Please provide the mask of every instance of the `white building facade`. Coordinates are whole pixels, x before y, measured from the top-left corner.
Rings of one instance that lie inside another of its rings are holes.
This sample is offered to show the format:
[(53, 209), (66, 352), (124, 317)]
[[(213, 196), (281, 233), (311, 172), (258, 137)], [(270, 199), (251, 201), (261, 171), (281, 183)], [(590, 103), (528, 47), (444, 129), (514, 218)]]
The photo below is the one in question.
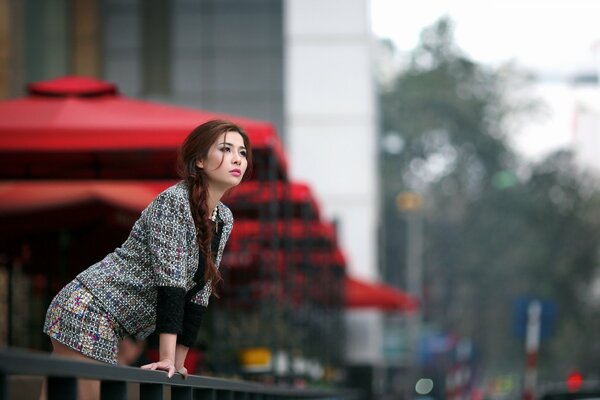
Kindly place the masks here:
[[(291, 159), (291, 173), (293, 178), (310, 182), (325, 208), (326, 217), (337, 222), (339, 243), (348, 257), (348, 274), (373, 280), (378, 279), (376, 245), (378, 194), (376, 148), (377, 129), (376, 116), (376, 93), (373, 68), (373, 37), (370, 25), (369, 0), (286, 0), (284, 9), (285, 89), (285, 128), (287, 149)], [(373, 311), (348, 311), (347, 316), (347, 357), (350, 362), (375, 363), (382, 360), (381, 314)]]

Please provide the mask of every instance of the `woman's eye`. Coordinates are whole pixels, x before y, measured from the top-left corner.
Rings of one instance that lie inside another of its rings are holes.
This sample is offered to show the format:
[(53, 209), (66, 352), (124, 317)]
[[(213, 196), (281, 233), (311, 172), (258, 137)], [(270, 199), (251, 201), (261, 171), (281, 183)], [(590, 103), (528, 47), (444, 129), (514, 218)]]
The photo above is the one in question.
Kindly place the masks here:
[(228, 147), (223, 147), (222, 146), (221, 151), (226, 152), (228, 152), (232, 150)]
[(243, 157), (246, 157), (247, 156), (247, 152), (245, 151), (240, 151), (240, 155)]

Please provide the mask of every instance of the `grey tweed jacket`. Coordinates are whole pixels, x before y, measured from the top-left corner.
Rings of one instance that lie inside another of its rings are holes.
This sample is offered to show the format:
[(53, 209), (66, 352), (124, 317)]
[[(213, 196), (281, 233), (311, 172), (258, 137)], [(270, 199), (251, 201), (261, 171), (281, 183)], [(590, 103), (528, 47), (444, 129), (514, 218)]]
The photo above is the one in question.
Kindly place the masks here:
[[(196, 231), (191, 212), (187, 185), (183, 182), (179, 182), (158, 195), (142, 213), (134, 225), (128, 238), (122, 245), (99, 262), (80, 273), (77, 277), (100, 301), (106, 309), (125, 329), (130, 334), (142, 340), (155, 330), (157, 317), (157, 295), (160, 288), (172, 288), (186, 294), (197, 284), (193, 279), (199, 264), (199, 249), (196, 238)], [(215, 257), (215, 266), (219, 266), (225, 246), (233, 226), (233, 217), (231, 211), (222, 202), (217, 205), (217, 223), (221, 225), (221, 237)], [(210, 280), (191, 298), (190, 302), (206, 307), (211, 293)]]

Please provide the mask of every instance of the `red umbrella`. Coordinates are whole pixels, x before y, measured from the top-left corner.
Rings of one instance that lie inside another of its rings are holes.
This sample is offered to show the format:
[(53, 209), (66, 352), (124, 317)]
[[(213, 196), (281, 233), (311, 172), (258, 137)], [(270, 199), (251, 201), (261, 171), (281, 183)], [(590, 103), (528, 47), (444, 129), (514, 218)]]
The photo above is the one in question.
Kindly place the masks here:
[(346, 306), (349, 308), (374, 308), (389, 311), (397, 311), (414, 312), (419, 309), (419, 304), (418, 300), (406, 293), (389, 285), (361, 280), (351, 277), (347, 277), (346, 282)]
[[(286, 177), (286, 162), (282, 144), (272, 123), (234, 116), (131, 99), (120, 95), (113, 84), (89, 78), (71, 76), (43, 82), (32, 83), (28, 87), (29, 95), (23, 98), (0, 102), (0, 160), (0, 178), (62, 177), (71, 170), (69, 177), (107, 177), (104, 167), (109, 171), (107, 175), (120, 178), (159, 177), (168, 178), (174, 176), (173, 163), (177, 149), (187, 134), (196, 126), (210, 119), (226, 119), (239, 124), (247, 130), (252, 144), (259, 154), (262, 150), (273, 156), (279, 177)], [(169, 163), (162, 170), (156, 170), (158, 162)]]
[(140, 215), (140, 211), (150, 203), (158, 193), (174, 183), (171, 181), (64, 181), (54, 180), (50, 181), (31, 180), (27, 181), (0, 181), (0, 239), (2, 250), (10, 254), (20, 254), (23, 247), (27, 248), (30, 255), (22, 266), (27, 273), (38, 274), (54, 284), (65, 284), (55, 279), (60, 276), (64, 278), (75, 276), (82, 268), (99, 260), (122, 243), (126, 239), (133, 224)]
[(0, 236), (13, 238), (18, 235), (62, 228), (73, 228), (101, 219), (104, 223), (129, 228), (138, 217), (141, 211), (163, 190), (172, 185), (175, 181), (39, 181), (8, 181), (0, 182), (0, 224), (4, 228), (0, 232)]
[(43, 181), (6, 181), (0, 183), (0, 216), (8, 214), (24, 214), (37, 211), (64, 208), (81, 203), (96, 201), (106, 203), (137, 214), (147, 206), (161, 191), (174, 184), (174, 181)]

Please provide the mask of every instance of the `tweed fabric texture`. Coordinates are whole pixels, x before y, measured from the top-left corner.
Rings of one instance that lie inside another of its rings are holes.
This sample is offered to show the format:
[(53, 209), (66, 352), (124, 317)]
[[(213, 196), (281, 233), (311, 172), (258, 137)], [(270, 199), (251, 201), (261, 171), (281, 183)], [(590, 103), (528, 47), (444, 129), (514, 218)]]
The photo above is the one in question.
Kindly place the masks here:
[(91, 358), (107, 363), (116, 364), (119, 342), (125, 335), (125, 331), (103, 308), (96, 299), (85, 287), (81, 282), (74, 280), (63, 288), (55, 297), (48, 308), (43, 331), (52, 338), (65, 345)]
[[(139, 339), (144, 339), (155, 330), (157, 315), (157, 293), (159, 287), (169, 287), (182, 289), (186, 294), (198, 283), (194, 279), (201, 253), (196, 238), (196, 231), (189, 203), (189, 191), (185, 182), (180, 182), (160, 193), (155, 199), (142, 213), (134, 225), (128, 239), (118, 248), (103, 259), (76, 276), (100, 302), (104, 307), (126, 330), (129, 334)], [(217, 222), (222, 231), (215, 258), (215, 265), (219, 267), (225, 245), (230, 235), (233, 225), (233, 217), (230, 210), (220, 201), (217, 206)], [(211, 293), (211, 282), (205, 282), (203, 288), (189, 301), (207, 307)]]

